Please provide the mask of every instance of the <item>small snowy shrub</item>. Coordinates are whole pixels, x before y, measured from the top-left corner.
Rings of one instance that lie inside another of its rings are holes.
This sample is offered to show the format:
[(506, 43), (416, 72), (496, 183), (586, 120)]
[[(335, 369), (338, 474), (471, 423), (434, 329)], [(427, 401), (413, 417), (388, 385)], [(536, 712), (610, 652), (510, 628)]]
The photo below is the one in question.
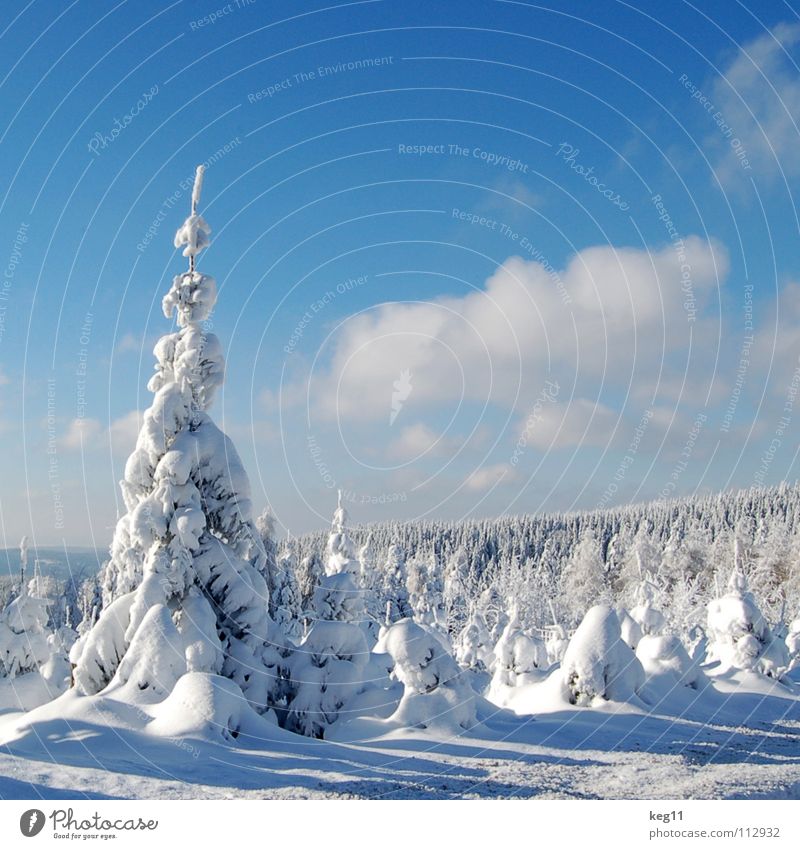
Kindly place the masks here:
[(708, 605), (708, 627), (710, 635), (707, 657), (708, 661), (717, 661), (721, 672), (731, 669), (758, 671), (771, 677), (780, 677), (788, 666), (785, 644), (774, 637), (748, 588), (745, 576), (735, 567), (728, 582), (728, 592), (722, 597), (712, 600)]
[(457, 733), (462, 730), (471, 728), (476, 722), (476, 706), (474, 693), (455, 660), (446, 651), (437, 635), (410, 619), (404, 619), (391, 626), (384, 636), (383, 646), (394, 662), (394, 675), (404, 686), (404, 694), (392, 720), (408, 727), (431, 728)]

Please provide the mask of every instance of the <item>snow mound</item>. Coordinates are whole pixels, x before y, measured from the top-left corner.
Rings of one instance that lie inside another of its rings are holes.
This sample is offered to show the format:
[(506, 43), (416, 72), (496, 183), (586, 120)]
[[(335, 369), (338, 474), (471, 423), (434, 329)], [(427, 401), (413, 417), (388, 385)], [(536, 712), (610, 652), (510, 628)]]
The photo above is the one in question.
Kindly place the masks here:
[(644, 634), (637, 647), (636, 656), (640, 661), (648, 678), (652, 678), (664, 676), (671, 685), (698, 688), (702, 685), (704, 677), (698, 661), (690, 657), (686, 649), (678, 637), (673, 635), (664, 635)]
[(185, 674), (178, 680), (169, 696), (162, 702), (150, 708), (155, 718), (147, 724), (146, 731), (158, 736), (178, 738), (188, 737), (199, 738), (215, 742), (223, 741), (228, 743), (236, 739), (242, 732), (256, 734), (271, 727), (267, 721), (254, 712), (241, 689), (228, 678), (208, 673), (193, 672)]
[(623, 641), (619, 619), (611, 606), (597, 605), (589, 610), (570, 641), (561, 666), (562, 681), (571, 704), (587, 705), (597, 698), (614, 701), (626, 701), (634, 699), (645, 679), (642, 664), (628, 645)]

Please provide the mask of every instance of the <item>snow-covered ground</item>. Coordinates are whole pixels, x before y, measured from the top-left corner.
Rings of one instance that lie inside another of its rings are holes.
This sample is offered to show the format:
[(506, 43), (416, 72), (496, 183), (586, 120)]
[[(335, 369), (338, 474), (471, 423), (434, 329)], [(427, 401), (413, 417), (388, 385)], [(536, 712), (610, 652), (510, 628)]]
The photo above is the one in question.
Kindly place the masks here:
[(682, 687), (662, 694), (647, 694), (654, 703), (649, 708), (607, 703), (600, 708), (564, 708), (553, 694), (552, 678), (524, 688), (527, 704), (516, 705), (517, 710), (537, 710), (533, 715), (517, 715), (479, 698), (477, 727), (456, 737), (395, 727), (385, 720), (356, 720), (337, 729), (338, 741), (306, 739), (260, 721), (227, 744), (212, 729), (181, 737), (157, 736), (145, 728), (154, 711), (105, 700), (88, 701), (69, 694), (28, 714), (8, 713), (0, 717), (0, 797), (8, 799), (69, 798), (627, 798), (799, 798), (800, 792), (800, 694), (755, 676), (739, 675), (699, 692)]

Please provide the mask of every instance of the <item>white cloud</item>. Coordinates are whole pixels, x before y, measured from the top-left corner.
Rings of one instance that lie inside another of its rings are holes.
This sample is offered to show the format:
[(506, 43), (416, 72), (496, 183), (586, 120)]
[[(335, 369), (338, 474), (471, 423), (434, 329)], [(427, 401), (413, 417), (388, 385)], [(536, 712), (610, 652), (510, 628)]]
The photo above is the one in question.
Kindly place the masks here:
[(514, 480), (516, 474), (512, 467), (506, 463), (499, 463), (481, 467), (470, 474), (465, 483), (467, 489), (473, 491), (483, 491), (488, 490), (497, 485), (508, 483)]
[[(331, 420), (377, 421), (386, 417), (386, 401), (399, 372), (407, 368), (414, 376), (414, 391), (403, 412), (416, 416), (425, 407), (454, 409), (463, 402), (486, 403), (521, 414), (547, 376), (556, 376), (563, 385), (580, 381), (579, 394), (589, 398), (603, 382), (606, 386), (649, 383), (660, 373), (668, 377), (670, 352), (684, 352), (693, 326), (696, 348), (708, 343), (711, 334), (702, 334), (703, 308), (729, 271), (726, 252), (721, 246), (690, 235), (685, 241), (686, 262), (691, 272), (691, 290), (699, 317), (694, 326), (687, 320), (679, 256), (672, 245), (653, 252), (642, 249), (591, 247), (576, 254), (556, 279), (539, 263), (512, 256), (487, 280), (485, 286), (458, 297), (439, 297), (429, 301), (384, 304), (344, 321), (331, 338), (326, 365), (302, 382), (303, 392), (310, 387), (312, 414)], [(572, 302), (565, 304), (559, 290), (559, 280)]]
[(127, 352), (138, 352), (142, 349), (144, 342), (142, 338), (132, 333), (125, 333), (120, 339), (116, 347), (116, 353), (121, 354)]
[(59, 442), (64, 450), (71, 451), (83, 449), (83, 451), (93, 451), (99, 448), (107, 450), (109, 444), (114, 454), (127, 455), (135, 448), (138, 433), (141, 426), (142, 414), (138, 411), (134, 410), (114, 420), (106, 430), (99, 420), (91, 418), (76, 418), (69, 423), (66, 433)]
[(403, 428), (398, 437), (389, 444), (386, 451), (391, 458), (403, 461), (407, 461), (419, 458), (424, 455), (431, 456), (441, 455), (455, 449), (459, 444), (457, 440), (450, 439), (438, 433), (423, 423), (417, 423)]
[(610, 443), (618, 417), (616, 413), (604, 404), (580, 398), (572, 400), (568, 405), (555, 403), (543, 405), (536, 418), (523, 420), (521, 434), (528, 443), (541, 450), (581, 446), (604, 446)]
[(736, 57), (713, 86), (712, 98), (723, 120), (730, 128), (731, 138), (725, 138), (721, 132), (710, 140), (725, 149), (718, 172), (723, 179), (739, 178), (744, 172), (730, 141), (738, 137), (753, 171), (776, 175), (782, 170), (788, 176), (800, 175), (800, 159), (796, 154), (800, 139), (797, 122), (800, 115), (800, 79), (790, 51), (800, 43), (800, 24), (780, 24), (769, 32), (742, 46)]
[(76, 418), (71, 421), (64, 436), (61, 441), (62, 447), (67, 450), (91, 449), (96, 447), (95, 437), (102, 433), (102, 425), (98, 420), (90, 418)]
[(109, 427), (108, 434), (113, 452), (121, 454), (132, 452), (135, 447), (138, 435), (142, 422), (142, 413), (136, 409), (113, 421)]

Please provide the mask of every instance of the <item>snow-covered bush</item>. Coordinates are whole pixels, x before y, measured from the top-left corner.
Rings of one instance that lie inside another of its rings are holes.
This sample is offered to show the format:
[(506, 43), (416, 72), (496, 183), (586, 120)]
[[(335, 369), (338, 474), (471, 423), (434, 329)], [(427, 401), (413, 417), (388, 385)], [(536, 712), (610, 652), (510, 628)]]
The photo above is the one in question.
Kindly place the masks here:
[(530, 675), (538, 669), (545, 669), (548, 665), (547, 651), (544, 641), (525, 633), (520, 626), (517, 609), (512, 609), (508, 623), (494, 648), (493, 674), (489, 694), (490, 700), (502, 705), (507, 698), (509, 689), (531, 682)]
[(494, 660), (493, 646), (490, 633), (482, 613), (475, 604), (463, 629), (456, 642), (456, 658), (461, 666), (478, 671), (482, 671), (490, 669)]
[(476, 722), (476, 702), (474, 693), (455, 660), (446, 651), (439, 637), (430, 630), (409, 619), (403, 619), (390, 627), (383, 640), (383, 647), (394, 661), (394, 676), (404, 684), (404, 694), (396, 711), (390, 719), (406, 727), (432, 728), (457, 733), (474, 726)]
[(148, 733), (171, 738), (193, 737), (218, 742), (232, 742), (243, 732), (248, 732), (262, 738), (269, 728), (264, 719), (255, 713), (237, 685), (226, 678), (208, 673), (190, 672), (181, 677), (165, 700), (151, 708), (155, 718), (145, 726)]
[(748, 590), (746, 578), (738, 567), (734, 567), (729, 579), (727, 594), (708, 603), (708, 627), (710, 638), (707, 653), (708, 662), (718, 661), (718, 671), (723, 672), (732, 669), (757, 671), (772, 677), (780, 677), (788, 666), (785, 644), (774, 637), (768, 624), (761, 613), (752, 595)]
[(564, 655), (569, 644), (569, 639), (566, 631), (562, 625), (556, 622), (548, 627), (545, 644), (548, 662), (551, 665), (562, 662)]
[(607, 605), (596, 605), (589, 610), (570, 641), (562, 662), (560, 672), (567, 697), (572, 704), (589, 705), (596, 698), (615, 701), (627, 701), (635, 697), (645, 678), (642, 665), (630, 647), (623, 641), (618, 617), (615, 611)]
[[(146, 681), (154, 692), (168, 686), (171, 675), (181, 670), (223, 674), (238, 683), (256, 711), (267, 710), (280, 683), (278, 650), (282, 638), (268, 614), (268, 586), (257, 564), (266, 562), (263, 545), (252, 520), (248, 479), (233, 445), (206, 413), (224, 377), (224, 361), (220, 341), (205, 326), (217, 299), (214, 279), (195, 270), (195, 257), (208, 243), (209, 227), (196, 212), (203, 172), (199, 167), (193, 192), (192, 213), (176, 235), (176, 244), (190, 260), (190, 270), (176, 276), (162, 304), (165, 317), (177, 316), (178, 330), (161, 338), (155, 346), (156, 370), (147, 386), (155, 395), (151, 406), (145, 413), (135, 449), (127, 462), (121, 488), (127, 512), (118, 522), (103, 579), (104, 609), (95, 625), (72, 649), (76, 684), (84, 693), (97, 693), (114, 680), (116, 687), (141, 680), (141, 670), (151, 662), (159, 672)], [(168, 632), (173, 644), (158, 643), (154, 635)], [(130, 646), (137, 650), (129, 663), (124, 661)], [(185, 653), (182, 662), (173, 656), (178, 649)]]
[(27, 588), (23, 585), (23, 592), (7, 606), (0, 616), (0, 676), (13, 678), (32, 671), (37, 671), (50, 659), (51, 651), (48, 639), (51, 635), (47, 629), (48, 616), (46, 599), (38, 598), (28, 594)]

